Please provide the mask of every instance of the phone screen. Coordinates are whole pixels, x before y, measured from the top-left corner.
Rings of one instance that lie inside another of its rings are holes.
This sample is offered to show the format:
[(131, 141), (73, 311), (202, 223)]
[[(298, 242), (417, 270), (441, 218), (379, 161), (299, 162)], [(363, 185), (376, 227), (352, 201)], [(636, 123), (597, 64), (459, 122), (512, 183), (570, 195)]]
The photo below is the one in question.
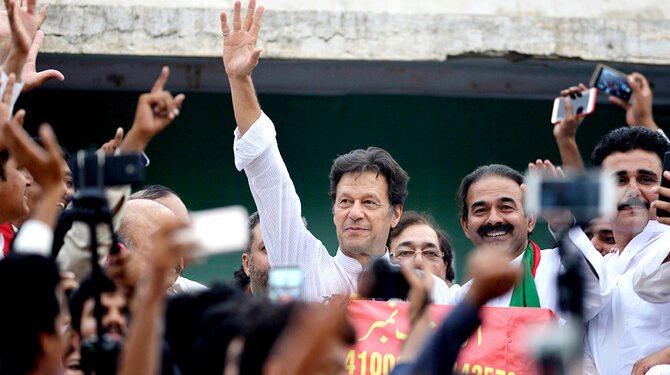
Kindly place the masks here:
[(281, 267), (273, 267), (269, 270), (268, 283), (268, 296), (272, 301), (287, 302), (293, 300), (297, 300), (301, 298), (301, 291), (304, 279), (302, 270), (298, 267), (285, 266)]
[(625, 101), (629, 100), (632, 93), (632, 90), (628, 84), (625, 76), (618, 72), (606, 66), (601, 66), (597, 77), (594, 84), (597, 89), (609, 95), (612, 95)]

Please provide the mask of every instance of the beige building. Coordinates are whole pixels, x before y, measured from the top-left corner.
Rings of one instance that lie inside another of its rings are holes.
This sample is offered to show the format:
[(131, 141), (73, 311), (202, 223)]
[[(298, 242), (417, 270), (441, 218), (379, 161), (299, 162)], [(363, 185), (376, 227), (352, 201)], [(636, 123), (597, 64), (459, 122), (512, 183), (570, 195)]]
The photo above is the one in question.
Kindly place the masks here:
[[(548, 97), (566, 82), (588, 80), (594, 61), (610, 62), (627, 71), (643, 69), (656, 83), (658, 100), (666, 102), (670, 85), (663, 76), (670, 61), (670, 0), (607, 1), (585, 0), (570, 4), (556, 0), (491, 0), (469, 1), (431, 0), (416, 2), (404, 0), (367, 1), (341, 0), (268, 0), (262, 3), (266, 8), (261, 42), (267, 67), (258, 72), (257, 82), (261, 91), (272, 92), (344, 93), (418, 93), (461, 96)], [(220, 68), (221, 37), (218, 16), (221, 6), (232, 7), (232, 1), (203, 0), (57, 0), (52, 2), (45, 30), (47, 35), (43, 51), (51, 55), (42, 60), (76, 72), (76, 77), (70, 76), (65, 85), (69, 88), (92, 89), (140, 89), (133, 84), (149, 70), (154, 71), (159, 63), (153, 56), (160, 56), (176, 63), (178, 86), (195, 90), (218, 91), (227, 87)]]

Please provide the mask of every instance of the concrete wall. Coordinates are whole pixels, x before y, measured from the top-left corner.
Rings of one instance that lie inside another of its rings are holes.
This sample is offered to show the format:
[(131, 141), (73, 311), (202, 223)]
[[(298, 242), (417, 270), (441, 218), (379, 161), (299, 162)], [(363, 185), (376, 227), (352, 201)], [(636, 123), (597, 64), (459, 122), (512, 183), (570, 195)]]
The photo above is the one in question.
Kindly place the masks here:
[[(323, 1), (269, 0), (262, 3), (267, 9), (260, 43), (265, 49), (265, 58), (289, 59), (330, 60), (441, 61), (454, 56), (523, 56), (595, 60), (663, 65), (670, 62), (670, 0), (607, 1), (584, 0), (566, 7), (565, 2), (520, 0), (511, 1), (485, 0), (474, 2), (435, 0), (416, 2), (404, 0), (370, 1), (337, 0)], [(218, 13), (222, 4), (230, 8), (233, 3), (210, 0), (84, 0), (51, 1), (50, 15), (44, 28), (47, 35), (43, 52), (71, 54), (198, 57), (220, 57), (221, 41)]]

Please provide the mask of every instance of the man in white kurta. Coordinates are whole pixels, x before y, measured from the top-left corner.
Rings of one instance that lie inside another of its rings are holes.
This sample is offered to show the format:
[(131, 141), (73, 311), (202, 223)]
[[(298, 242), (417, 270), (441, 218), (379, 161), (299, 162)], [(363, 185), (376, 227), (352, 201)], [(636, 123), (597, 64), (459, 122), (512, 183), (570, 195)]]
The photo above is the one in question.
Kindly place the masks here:
[[(357, 291), (358, 276), (366, 264), (376, 257), (389, 257), (385, 246), (390, 228), (398, 223), (406, 194), (407, 175), (386, 151), (376, 148), (354, 151), (338, 158), (333, 165), (346, 158), (359, 166), (352, 169), (345, 168), (338, 177), (332, 179), (333, 216), (339, 243), (338, 252), (333, 258), (322, 243), (307, 230), (301, 218), (301, 204), (278, 148), (274, 125), (260, 108), (250, 75), (257, 64), (261, 50), (255, 46), (258, 35), (263, 9), (250, 7), (245, 22), (234, 22), (232, 31), (223, 16), (222, 29), (224, 36), (223, 62), (231, 87), (232, 100), (237, 125), (234, 144), (235, 166), (246, 173), (251, 191), (259, 213), (262, 236), (267, 249), (270, 266), (300, 266), (304, 275), (302, 295), (305, 300), (322, 301), (332, 295), (347, 295)], [(436, 277), (433, 298), (436, 303), (449, 303), (453, 300), (445, 282)], [(240, 8), (234, 10), (233, 20), (241, 20)], [(366, 165), (355, 160), (370, 160)]]
[[(665, 347), (670, 345), (670, 303), (650, 303), (636, 293), (634, 279), (640, 279), (640, 272), (645, 269), (652, 274), (647, 267), (660, 267), (660, 261), (653, 266), (652, 260), (666, 257), (670, 248), (670, 227), (658, 223), (655, 219), (655, 210), (649, 205), (657, 199), (656, 189), (660, 182), (662, 168), (661, 157), (670, 148), (667, 141), (656, 132), (639, 128), (618, 128), (603, 137), (592, 153), (592, 165), (601, 167), (615, 176), (617, 183), (617, 213), (612, 222), (615, 239), (619, 251), (601, 258), (596, 267), (604, 266), (605, 276), (612, 288), (612, 293), (598, 313), (589, 322), (586, 340), (587, 350), (600, 374), (630, 374), (635, 362)], [(593, 256), (597, 251), (590, 242), (578, 240), (579, 230), (570, 231), (570, 237), (584, 255), (597, 262), (598, 258)]]

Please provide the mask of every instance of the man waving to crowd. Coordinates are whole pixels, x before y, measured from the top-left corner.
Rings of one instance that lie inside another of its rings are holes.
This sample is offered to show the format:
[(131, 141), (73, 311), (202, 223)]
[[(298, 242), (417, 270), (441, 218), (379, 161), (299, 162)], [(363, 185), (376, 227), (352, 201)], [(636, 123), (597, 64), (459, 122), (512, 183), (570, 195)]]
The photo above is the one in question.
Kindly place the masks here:
[[(300, 265), (304, 274), (303, 297), (308, 300), (322, 300), (332, 295), (356, 293), (357, 276), (366, 264), (378, 257), (388, 257), (386, 244), (390, 229), (399, 222), (407, 192), (408, 175), (387, 151), (379, 148), (357, 149), (339, 157), (333, 163), (330, 175), (330, 195), (333, 202), (333, 219), (336, 229), (339, 247), (335, 256), (331, 257), (324, 245), (307, 230), (301, 218), (301, 204), (277, 146), (275, 127), (270, 119), (262, 112), (254, 90), (251, 74), (258, 63), (262, 49), (256, 46), (264, 9), (256, 6), (253, 0), (249, 4), (245, 20), (241, 19), (241, 2), (235, 3), (231, 30), (225, 13), (221, 13), (221, 26), (224, 37), (223, 60), (230, 85), (236, 124), (234, 150), (236, 168), (245, 171), (261, 220), (261, 229), (271, 267), (283, 265)], [(433, 297), (436, 302), (447, 303), (452, 299), (444, 280), (436, 280)]]

